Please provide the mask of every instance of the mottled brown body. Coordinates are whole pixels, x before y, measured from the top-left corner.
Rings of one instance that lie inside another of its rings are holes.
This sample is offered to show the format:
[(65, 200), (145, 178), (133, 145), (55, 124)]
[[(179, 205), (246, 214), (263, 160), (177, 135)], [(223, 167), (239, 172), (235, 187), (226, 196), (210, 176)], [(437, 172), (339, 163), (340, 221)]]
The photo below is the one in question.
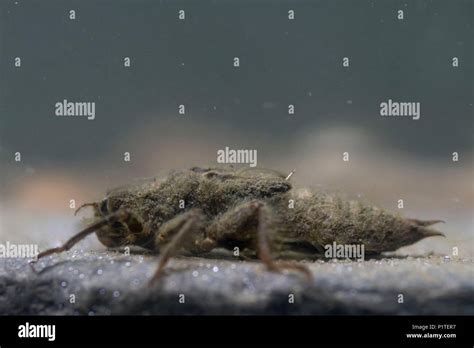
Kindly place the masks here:
[[(362, 244), (367, 254), (378, 254), (385, 251), (392, 251), (430, 236), (443, 235), (426, 227), (440, 220), (424, 221), (404, 218), (360, 202), (346, 201), (336, 196), (320, 193), (297, 194), (292, 189), (290, 182), (282, 175), (274, 171), (253, 169), (237, 170), (230, 168), (197, 168), (173, 173), (163, 180), (153, 179), (138, 184), (110, 190), (102, 201), (85, 204), (94, 208), (94, 223), (67, 242), (64, 246), (42, 252), (39, 257), (66, 250), (88, 234), (95, 231), (100, 241), (107, 247), (119, 247), (129, 245), (139, 246), (162, 253), (156, 278), (160, 275), (168, 259), (177, 254), (202, 255), (218, 247), (239, 251), (239, 255), (245, 257), (259, 257), (271, 270), (280, 268), (272, 259), (313, 259), (324, 255), (324, 246), (334, 243), (349, 245)], [(310, 274), (304, 266), (286, 262), (279, 262), (285, 268), (295, 268)]]
[[(107, 246), (114, 247), (132, 244), (159, 251), (169, 240), (159, 238), (159, 231), (174, 218), (193, 211), (198, 218), (194, 241), (210, 239), (208, 246), (232, 249), (237, 246), (243, 250), (256, 251), (257, 217), (248, 210), (251, 202), (261, 204), (268, 227), (271, 248), (273, 257), (285, 256), (287, 250), (318, 257), (326, 244), (364, 244), (366, 252), (375, 253), (395, 250), (429, 236), (440, 235), (437, 231), (422, 226), (422, 222), (397, 216), (378, 208), (352, 201), (345, 201), (336, 196), (321, 193), (298, 195), (292, 192), (291, 185), (284, 176), (273, 171), (257, 170), (210, 169), (194, 168), (187, 171), (173, 173), (163, 181), (154, 179), (136, 186), (131, 186), (110, 191), (102, 202), (97, 203), (96, 216), (101, 217), (123, 208), (132, 212), (134, 217), (127, 221), (114, 223), (97, 231), (98, 239)], [(190, 253), (208, 252), (207, 248), (199, 249), (199, 243), (188, 243), (184, 247)], [(290, 208), (290, 200), (294, 200), (294, 208)], [(180, 207), (180, 200), (184, 200), (184, 208)]]

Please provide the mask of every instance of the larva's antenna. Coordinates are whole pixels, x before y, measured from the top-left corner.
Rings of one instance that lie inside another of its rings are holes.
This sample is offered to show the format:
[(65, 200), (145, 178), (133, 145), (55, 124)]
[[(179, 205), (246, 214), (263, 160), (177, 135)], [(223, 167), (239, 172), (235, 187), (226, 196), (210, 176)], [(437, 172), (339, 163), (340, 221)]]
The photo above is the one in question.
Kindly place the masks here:
[(295, 172), (295, 170), (292, 170), (285, 179), (286, 180), (288, 181)]
[(89, 206), (91, 206), (97, 209), (98, 208), (98, 204), (94, 202), (95, 203), (87, 203), (83, 204), (75, 210), (74, 215), (75, 217), (79, 211), (83, 209), (82, 208)]

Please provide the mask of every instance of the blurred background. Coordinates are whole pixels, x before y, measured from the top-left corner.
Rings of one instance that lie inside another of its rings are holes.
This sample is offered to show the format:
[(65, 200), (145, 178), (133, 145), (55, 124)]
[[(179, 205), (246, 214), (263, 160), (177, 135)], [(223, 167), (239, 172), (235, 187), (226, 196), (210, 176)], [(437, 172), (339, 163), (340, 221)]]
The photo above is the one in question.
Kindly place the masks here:
[[(79, 228), (80, 217), (74, 217), (69, 200), (80, 204), (101, 199), (107, 189), (145, 177), (163, 175), (174, 169), (216, 164), (217, 149), (257, 149), (259, 167), (273, 168), (286, 172), (295, 169), (294, 186), (336, 191), (352, 199), (360, 199), (410, 217), (446, 220), (446, 224), (437, 226), (448, 238), (431, 238), (399, 251), (403, 254), (451, 253), (451, 247), (458, 246), (461, 258), (474, 256), (473, 55), (473, 1), (243, 1), (66, 1), (3, 1), (0, 5), (0, 242), (39, 243), (41, 249), (60, 243)], [(386, 118), (379, 116), (379, 104), (389, 100), (421, 103), (421, 118), (417, 122), (409, 118)], [(55, 103), (63, 100), (96, 102), (96, 118), (55, 116)], [(93, 236), (79, 246), (99, 250), (102, 246)], [(131, 57), (131, 67), (123, 67), (123, 57)], [(178, 10), (185, 9), (186, 20), (178, 20)], [(351, 59), (349, 68), (342, 67), (343, 56)], [(186, 115), (177, 114), (180, 103), (186, 106)], [(21, 57), (21, 68), (14, 67), (14, 57)], [(240, 68), (233, 67), (233, 57), (240, 57)], [(295, 115), (288, 115), (288, 104), (295, 105)], [(131, 154), (131, 162), (123, 162), (124, 151)], [(404, 10), (404, 20), (397, 20), (397, 10)], [(452, 67), (452, 57), (459, 57), (459, 67)], [(459, 162), (452, 162), (452, 152), (459, 152)], [(295, 10), (295, 20), (288, 20), (289, 9)], [(398, 199), (404, 199), (404, 210), (397, 209)], [(76, 11), (76, 20), (69, 20), (69, 10)], [(342, 153), (348, 151), (350, 162), (343, 162)], [(15, 162), (15, 152), (21, 152), (21, 162)]]

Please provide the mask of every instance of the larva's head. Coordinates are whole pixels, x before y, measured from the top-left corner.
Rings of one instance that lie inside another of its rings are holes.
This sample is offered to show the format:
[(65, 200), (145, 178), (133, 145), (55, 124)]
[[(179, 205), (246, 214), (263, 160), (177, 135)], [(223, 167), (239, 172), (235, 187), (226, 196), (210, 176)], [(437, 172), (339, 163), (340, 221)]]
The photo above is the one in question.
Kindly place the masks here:
[(122, 208), (114, 208), (121, 206), (118, 200), (112, 196), (104, 199), (95, 206), (95, 216), (99, 219), (105, 219), (121, 212), (127, 212), (127, 214), (123, 214), (120, 218), (112, 219), (102, 227), (96, 230), (96, 235), (101, 243), (108, 247), (118, 247), (133, 244), (137, 239), (139, 235), (143, 233), (143, 224), (137, 219), (136, 215), (129, 211)]
[(95, 223), (101, 225), (95, 231), (98, 238), (101, 243), (108, 247), (118, 247), (128, 245), (148, 245), (150, 232), (145, 223), (144, 218), (144, 211), (146, 207), (146, 201), (145, 192), (150, 193), (151, 187), (145, 188), (142, 184), (138, 186), (129, 186), (112, 190), (100, 201), (83, 205), (78, 210), (85, 206), (92, 206), (94, 213), (94, 217)]

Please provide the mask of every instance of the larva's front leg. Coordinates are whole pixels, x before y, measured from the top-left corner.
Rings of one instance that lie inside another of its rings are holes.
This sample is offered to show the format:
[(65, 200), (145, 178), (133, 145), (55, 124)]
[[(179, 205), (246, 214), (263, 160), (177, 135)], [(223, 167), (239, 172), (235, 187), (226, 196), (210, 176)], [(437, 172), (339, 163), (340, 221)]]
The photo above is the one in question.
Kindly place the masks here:
[(172, 219), (161, 226), (157, 232), (155, 239), (155, 247), (160, 253), (159, 265), (153, 277), (150, 281), (151, 285), (162, 276), (164, 268), (169, 259), (179, 253), (180, 249), (185, 248), (189, 251), (196, 253), (203, 253), (211, 251), (217, 245), (212, 240), (204, 237), (205, 222), (205, 218), (201, 211), (193, 209)]
[(72, 248), (76, 244), (89, 235), (107, 225), (111, 225), (115, 222), (124, 221), (128, 220), (132, 215), (129, 211), (123, 209), (108, 215), (100, 219), (100, 220), (84, 229), (73, 236), (61, 246), (45, 250), (37, 255), (36, 259), (30, 261), (30, 265), (36, 263), (39, 259), (49, 255), (58, 253), (66, 251)]

